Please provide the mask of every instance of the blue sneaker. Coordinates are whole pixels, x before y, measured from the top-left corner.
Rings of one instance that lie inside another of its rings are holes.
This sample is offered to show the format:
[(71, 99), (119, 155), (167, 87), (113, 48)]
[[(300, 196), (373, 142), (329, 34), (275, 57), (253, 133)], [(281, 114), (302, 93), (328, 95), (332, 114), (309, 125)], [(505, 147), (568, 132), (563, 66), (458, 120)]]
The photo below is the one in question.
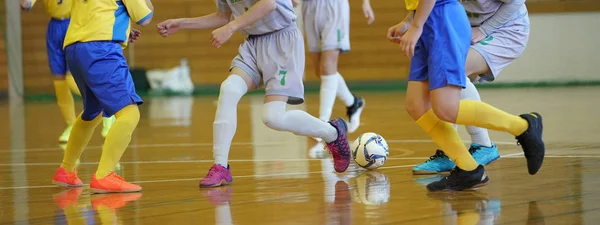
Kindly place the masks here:
[(488, 147), (476, 144), (471, 144), (469, 151), (477, 163), (481, 165), (487, 165), (495, 161), (500, 158), (500, 156), (496, 144), (492, 142), (492, 146)]
[(451, 171), (457, 165), (447, 157), (442, 150), (436, 150), (435, 155), (431, 156), (430, 159), (423, 163), (419, 164), (414, 167), (412, 171), (414, 175), (421, 175), (434, 174)]

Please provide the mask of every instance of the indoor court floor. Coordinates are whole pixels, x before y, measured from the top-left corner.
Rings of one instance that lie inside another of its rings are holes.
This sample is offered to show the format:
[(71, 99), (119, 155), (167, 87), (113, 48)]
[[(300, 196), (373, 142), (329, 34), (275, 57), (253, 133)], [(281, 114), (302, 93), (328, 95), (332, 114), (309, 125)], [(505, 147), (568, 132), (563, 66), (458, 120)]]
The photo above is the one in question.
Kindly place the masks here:
[[(544, 116), (544, 136), (548, 154), (540, 172), (533, 177), (527, 173), (526, 162), (514, 138), (507, 134), (491, 131), (492, 140), (500, 147), (501, 159), (486, 167), (490, 178), (489, 185), (476, 191), (428, 193), (424, 185), (439, 178), (435, 176), (413, 176), (410, 169), (416, 164), (422, 162), (435, 152), (436, 147), (425, 134), (409, 117), (404, 109), (402, 92), (360, 92), (367, 102), (360, 129), (349, 136), (352, 141), (363, 132), (377, 132), (389, 142), (390, 156), (385, 165), (376, 171), (365, 171), (353, 166), (345, 173), (335, 174), (331, 160), (312, 139), (270, 130), (261, 123), (262, 95), (251, 95), (243, 98), (238, 111), (238, 128), (230, 156), (230, 163), (234, 177), (233, 185), (218, 188), (198, 189), (198, 182), (212, 164), (212, 124), (217, 96), (147, 98), (141, 108), (142, 118), (128, 150), (123, 157), (121, 174), (129, 181), (142, 184), (142, 193), (102, 195), (90, 195), (87, 187), (69, 190), (53, 186), (51, 179), (62, 158), (63, 146), (57, 145), (57, 138), (65, 127), (55, 102), (30, 102), (10, 107), (6, 101), (0, 104), (0, 224), (281, 224), (456, 224), (460, 225), (489, 224), (600, 224), (600, 122), (598, 118), (600, 87), (564, 87), (559, 88), (509, 89), (482, 89), (481, 96), (487, 102), (514, 114), (536, 111)], [(82, 156), (78, 174), (86, 184), (96, 169), (103, 140), (99, 129)], [(314, 115), (318, 112), (318, 93), (307, 94), (307, 104), (299, 106)], [(338, 103), (333, 115), (343, 116), (346, 109)], [(462, 126), (459, 131), (467, 144), (471, 141)]]

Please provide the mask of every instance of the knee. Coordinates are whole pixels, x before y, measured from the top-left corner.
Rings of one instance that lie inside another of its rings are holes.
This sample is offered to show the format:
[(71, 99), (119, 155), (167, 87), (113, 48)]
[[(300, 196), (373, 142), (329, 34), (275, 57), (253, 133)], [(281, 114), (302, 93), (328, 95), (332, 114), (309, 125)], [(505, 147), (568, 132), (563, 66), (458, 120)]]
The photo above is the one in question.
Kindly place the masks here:
[(62, 81), (66, 80), (66, 76), (64, 75), (60, 75), (54, 74), (53, 77), (54, 80), (59, 80), (59, 81), (63, 80)]
[(240, 77), (236, 75), (230, 75), (227, 79), (222, 82), (220, 86), (220, 94), (222, 95), (227, 94), (242, 95), (246, 93), (247, 87), (246, 82)]
[(455, 123), (457, 114), (458, 108), (454, 107), (452, 107), (448, 104), (437, 104), (439, 105), (434, 105), (433, 104), (432, 109), (434, 113), (440, 120), (452, 123)]
[(283, 102), (273, 101), (275, 102), (271, 102), (265, 103), (263, 110), (262, 119), (263, 123), (268, 127), (272, 129), (280, 131), (284, 130), (284, 128), (283, 124), (285, 120), (284, 115), (285, 117), (286, 104), (287, 103)]
[(407, 112), (414, 120), (418, 120), (421, 116), (425, 114), (428, 109), (428, 106), (424, 103), (410, 98), (406, 98), (405, 101), (405, 107), (407, 111)]
[(330, 53), (329, 54), (325, 53), (321, 55), (320, 69), (321, 75), (328, 75), (333, 74), (337, 72), (337, 63), (338, 65), (337, 59), (337, 55)]
[(281, 127), (282, 127), (281, 124), (282, 117), (283, 115), (275, 113), (269, 112), (265, 112), (264, 114), (263, 112), (262, 120), (265, 125), (266, 126), (272, 129), (277, 130), (282, 130)]

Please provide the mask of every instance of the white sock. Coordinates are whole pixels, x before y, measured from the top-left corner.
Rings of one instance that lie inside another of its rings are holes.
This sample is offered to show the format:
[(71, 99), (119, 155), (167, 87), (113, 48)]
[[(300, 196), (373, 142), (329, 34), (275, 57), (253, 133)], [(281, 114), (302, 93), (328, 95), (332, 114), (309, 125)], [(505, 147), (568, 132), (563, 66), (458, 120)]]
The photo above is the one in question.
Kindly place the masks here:
[(317, 137), (321, 138), (328, 143), (335, 141), (337, 138), (337, 131), (333, 126), (326, 122), (320, 120), (301, 110), (292, 110), (286, 111), (287, 102), (279, 101), (264, 103), (263, 114), (263, 121), (267, 127), (275, 130), (292, 132), (297, 135), (312, 137)]
[(228, 156), (232, 140), (235, 134), (237, 126), (237, 105), (241, 98), (247, 91), (247, 84), (239, 75), (230, 75), (221, 85), (216, 114), (213, 126), (213, 156), (216, 164), (219, 164), (224, 167), (227, 167), (228, 163)]
[(342, 102), (343, 102), (346, 107), (353, 105), (355, 100), (354, 96), (350, 91), (344, 79), (339, 72), (335, 74), (338, 76), (337, 96)]
[[(477, 127), (473, 126), (466, 126), (467, 132), (471, 135), (472, 143), (477, 144), (488, 147), (491, 147), (492, 145), (487, 129)], [(461, 100), (472, 100), (481, 101), (480, 96), (476, 88), (472, 82), (467, 81), (466, 88), (461, 91), (460, 96)]]
[(229, 225), (233, 224), (231, 212), (229, 203), (228, 203), (224, 205), (219, 205), (215, 207), (216, 217), (216, 224), (221, 225)]
[(338, 86), (338, 77), (334, 74), (330, 75), (321, 75), (320, 98), (320, 107), (319, 118), (323, 121), (327, 121), (330, 119), (335, 101), (336, 93)]

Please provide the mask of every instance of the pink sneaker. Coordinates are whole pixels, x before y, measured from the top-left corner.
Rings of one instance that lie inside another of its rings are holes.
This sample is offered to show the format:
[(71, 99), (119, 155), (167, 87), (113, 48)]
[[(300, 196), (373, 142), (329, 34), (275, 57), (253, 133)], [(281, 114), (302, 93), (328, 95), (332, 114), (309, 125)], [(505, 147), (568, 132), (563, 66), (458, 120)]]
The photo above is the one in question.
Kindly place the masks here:
[(329, 122), (333, 127), (335, 127), (338, 133), (338, 136), (336, 140), (330, 143), (327, 143), (327, 147), (334, 160), (334, 169), (340, 173), (346, 171), (350, 163), (350, 149), (347, 138), (347, 125), (345, 121), (341, 118), (337, 118)]
[(227, 168), (226, 168), (218, 164), (214, 164), (210, 169), (208, 173), (204, 178), (200, 180), (199, 186), (202, 187), (215, 187), (224, 185), (229, 184), (231, 183), (233, 179), (231, 173), (229, 169), (229, 164)]

